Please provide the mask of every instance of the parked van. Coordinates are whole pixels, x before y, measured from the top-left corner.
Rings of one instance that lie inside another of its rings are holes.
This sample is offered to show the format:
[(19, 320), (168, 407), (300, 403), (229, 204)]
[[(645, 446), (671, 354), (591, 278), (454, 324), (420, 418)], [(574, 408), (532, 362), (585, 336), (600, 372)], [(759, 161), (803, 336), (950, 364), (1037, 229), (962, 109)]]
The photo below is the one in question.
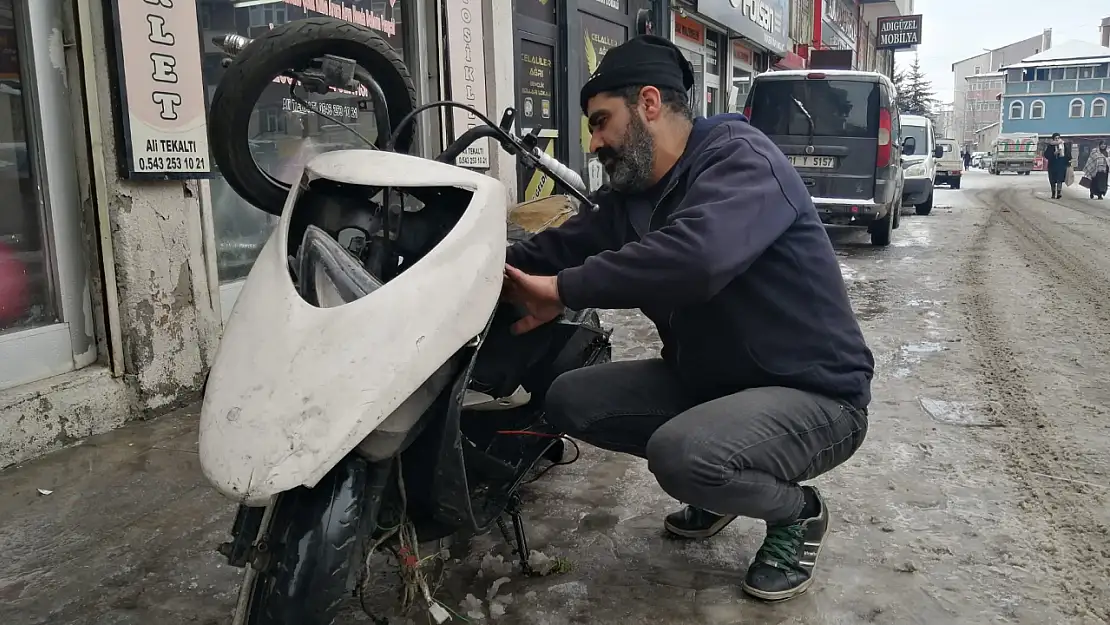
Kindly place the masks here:
[(917, 215), (928, 215), (932, 210), (937, 160), (943, 156), (943, 148), (937, 145), (931, 121), (926, 117), (906, 114), (901, 116), (903, 151), (903, 161), (905, 182), (902, 198), (903, 205), (914, 205)]
[(898, 227), (903, 181), (903, 175), (900, 159), (902, 152), (898, 139), (899, 114), (895, 104), (895, 86), (886, 76), (873, 72), (841, 70), (768, 71), (755, 77), (743, 111), (752, 124), (770, 138), (794, 164), (809, 190), (822, 221), (827, 224), (868, 227), (873, 245), (889, 245), (893, 229)]
[(958, 144), (954, 139), (943, 138), (937, 140), (937, 144), (944, 151), (938, 162), (934, 180), (935, 185), (948, 184), (951, 189), (960, 189), (962, 174), (964, 164)]

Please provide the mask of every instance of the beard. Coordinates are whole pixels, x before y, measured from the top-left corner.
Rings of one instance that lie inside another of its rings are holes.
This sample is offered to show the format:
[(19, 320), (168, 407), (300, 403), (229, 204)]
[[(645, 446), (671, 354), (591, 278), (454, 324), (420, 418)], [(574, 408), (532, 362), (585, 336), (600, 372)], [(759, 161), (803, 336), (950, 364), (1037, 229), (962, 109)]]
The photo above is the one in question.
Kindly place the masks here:
[(605, 147), (598, 149), (597, 153), (609, 176), (609, 185), (618, 192), (629, 193), (641, 192), (649, 188), (654, 157), (654, 140), (642, 119), (633, 111), (623, 144), (617, 147)]

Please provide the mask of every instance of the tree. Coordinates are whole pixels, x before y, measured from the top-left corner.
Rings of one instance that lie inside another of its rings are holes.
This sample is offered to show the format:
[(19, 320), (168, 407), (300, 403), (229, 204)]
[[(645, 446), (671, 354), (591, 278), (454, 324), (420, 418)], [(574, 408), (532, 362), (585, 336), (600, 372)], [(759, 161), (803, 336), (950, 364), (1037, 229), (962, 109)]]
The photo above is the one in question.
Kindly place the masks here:
[(909, 105), (907, 93), (906, 73), (900, 70), (895, 72), (892, 79), (896, 92), (896, 106), (898, 111), (906, 111)]
[(901, 112), (929, 117), (931, 119), (935, 118), (934, 109), (936, 102), (931, 83), (926, 78), (921, 69), (919, 56), (915, 55), (914, 59), (907, 70), (896, 73), (895, 84), (898, 88), (898, 102)]

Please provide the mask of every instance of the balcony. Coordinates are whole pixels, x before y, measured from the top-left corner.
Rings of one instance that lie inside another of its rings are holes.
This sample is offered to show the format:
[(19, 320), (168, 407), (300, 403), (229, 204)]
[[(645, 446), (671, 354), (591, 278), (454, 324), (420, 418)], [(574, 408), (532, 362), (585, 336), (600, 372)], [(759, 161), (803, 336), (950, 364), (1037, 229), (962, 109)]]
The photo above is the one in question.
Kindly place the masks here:
[(1046, 81), (1007, 82), (1005, 90), (1005, 95), (1036, 95), (1059, 94), (1102, 93), (1110, 93), (1110, 78), (1094, 78), (1092, 79), (1065, 79)]

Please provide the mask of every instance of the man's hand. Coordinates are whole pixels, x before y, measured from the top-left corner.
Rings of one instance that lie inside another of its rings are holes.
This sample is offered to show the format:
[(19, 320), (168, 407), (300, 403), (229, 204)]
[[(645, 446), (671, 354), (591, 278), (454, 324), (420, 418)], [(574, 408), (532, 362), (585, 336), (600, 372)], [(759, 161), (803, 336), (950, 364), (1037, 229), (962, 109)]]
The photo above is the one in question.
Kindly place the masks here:
[(556, 276), (536, 276), (530, 275), (510, 265), (506, 265), (504, 275), (503, 298), (522, 307), (527, 311), (527, 315), (512, 326), (512, 333), (523, 334), (554, 319), (564, 312), (565, 307), (558, 294), (557, 281)]

